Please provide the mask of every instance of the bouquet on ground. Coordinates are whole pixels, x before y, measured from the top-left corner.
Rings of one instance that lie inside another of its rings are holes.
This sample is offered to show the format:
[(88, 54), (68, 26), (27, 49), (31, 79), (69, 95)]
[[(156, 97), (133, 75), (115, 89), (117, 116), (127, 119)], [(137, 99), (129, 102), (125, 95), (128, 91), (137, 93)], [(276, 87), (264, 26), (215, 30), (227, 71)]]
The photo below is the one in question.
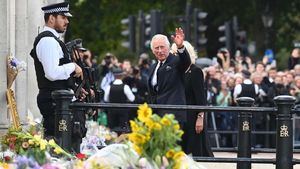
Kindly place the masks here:
[(85, 137), (82, 140), (80, 152), (84, 154), (88, 156), (88, 157), (92, 155), (97, 151), (102, 148), (110, 144), (116, 143), (115, 142), (117, 138), (117, 133), (110, 131), (110, 129), (104, 126), (98, 124), (97, 122), (93, 121), (87, 121), (86, 124), (87, 128), (87, 132)]
[(155, 168), (170, 168), (174, 169), (181, 168), (184, 164), (182, 159), (185, 155), (178, 143), (181, 139), (183, 132), (180, 128), (179, 124), (175, 119), (174, 115), (170, 114), (167, 114), (162, 117), (152, 113), (152, 109), (145, 103), (145, 104), (139, 106), (138, 113), (138, 117), (134, 121), (130, 121), (132, 132), (128, 136), (129, 141), (133, 142), (133, 147), (138, 154), (139, 154), (141, 158), (140, 162), (141, 162), (140, 167), (144, 167), (142, 165), (146, 165), (144, 161), (145, 161)]
[(56, 144), (54, 140), (52, 139), (48, 141), (44, 139), (42, 139), (42, 135), (40, 133), (36, 133), (31, 127), (28, 131), (24, 131), (20, 128), (9, 128), (7, 134), (3, 136), (1, 143), (2, 143), (2, 146), (5, 146), (11, 151), (18, 155), (26, 157), (33, 159), (40, 165), (46, 164), (46, 163), (50, 162), (49, 160), (50, 156), (48, 152), (51, 152), (57, 156), (71, 158), (72, 156), (61, 148), (60, 146)]
[(17, 74), (22, 71), (25, 71), (26, 69), (26, 63), (24, 61), (20, 61), (16, 58), (13, 56), (8, 56), (7, 59), (7, 87), (8, 89), (11, 88), (11, 87), (13, 83), (16, 78)]

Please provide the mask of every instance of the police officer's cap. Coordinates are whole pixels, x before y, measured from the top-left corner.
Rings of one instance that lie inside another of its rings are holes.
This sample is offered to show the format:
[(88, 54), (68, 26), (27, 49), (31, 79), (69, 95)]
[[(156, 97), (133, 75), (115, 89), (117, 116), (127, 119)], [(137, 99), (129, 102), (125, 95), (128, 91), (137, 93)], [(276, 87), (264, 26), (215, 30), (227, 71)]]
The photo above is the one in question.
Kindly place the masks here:
[(251, 77), (251, 73), (247, 70), (242, 70), (242, 74), (244, 78), (250, 78)]
[(56, 14), (54, 13), (62, 15), (69, 17), (72, 17), (71, 13), (69, 11), (69, 3), (65, 2), (60, 3), (52, 4), (42, 7), (41, 9), (44, 11), (45, 14)]
[(114, 68), (113, 66), (111, 70), (114, 75), (123, 75), (124, 74), (123, 70), (119, 67), (118, 66), (114, 66)]
[(83, 41), (80, 39), (78, 40), (81, 40), (80, 42), (76, 44), (75, 48), (82, 51), (87, 51), (87, 49), (83, 47), (82, 42)]

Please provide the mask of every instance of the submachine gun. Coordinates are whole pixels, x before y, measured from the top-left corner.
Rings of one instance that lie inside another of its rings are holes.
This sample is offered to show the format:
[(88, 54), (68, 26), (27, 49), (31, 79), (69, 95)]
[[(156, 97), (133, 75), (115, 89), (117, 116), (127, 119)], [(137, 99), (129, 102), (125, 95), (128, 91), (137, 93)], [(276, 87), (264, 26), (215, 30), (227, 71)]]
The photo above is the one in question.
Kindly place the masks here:
[[(99, 71), (94, 68), (87, 65), (84, 61), (87, 58), (80, 58), (79, 53), (77, 49), (77, 46), (82, 47), (82, 40), (80, 39), (75, 39), (65, 44), (69, 53), (71, 60), (77, 64), (82, 68), (83, 72), (83, 80), (76, 78), (76, 83), (77, 85), (74, 90), (75, 96), (76, 98), (80, 98), (80, 95), (83, 87), (88, 93), (87, 98), (86, 96), (85, 102), (89, 103), (100, 102), (101, 97), (104, 93), (100, 91), (98, 86), (96, 84), (96, 79), (97, 81), (96, 75), (96, 71)], [(97, 113), (98, 115), (97, 109), (94, 109), (93, 112), (87, 112), (90, 114), (96, 114), (92, 117), (96, 119), (97, 119)], [(94, 92), (94, 96), (92, 96), (91, 92), (91, 88)], [(96, 110), (96, 113), (92, 113), (95, 112)]]
[[(93, 68), (89, 67), (84, 61), (84, 58), (81, 58), (79, 54), (78, 47), (82, 46), (82, 40), (80, 39), (76, 39), (66, 43), (66, 47), (71, 60), (81, 67), (81, 68), (83, 72), (83, 79), (79, 78), (74, 78), (75, 84), (73, 88), (76, 99), (80, 100), (80, 99), (83, 89), (88, 93), (85, 99), (80, 101), (82, 101), (90, 103), (95, 102), (97, 101), (95, 97), (97, 95), (94, 87)], [(93, 118), (98, 115), (97, 109), (87, 108), (89, 109), (84, 110), (85, 113), (81, 111), (73, 111), (73, 129), (72, 133), (73, 141), (73, 147), (76, 152), (79, 152), (79, 147), (81, 142), (81, 138), (85, 137), (86, 132), (85, 123), (86, 119), (85, 114), (88, 114), (90, 117), (92, 114)], [(95, 93), (95, 96), (92, 96), (91, 89), (93, 89)]]

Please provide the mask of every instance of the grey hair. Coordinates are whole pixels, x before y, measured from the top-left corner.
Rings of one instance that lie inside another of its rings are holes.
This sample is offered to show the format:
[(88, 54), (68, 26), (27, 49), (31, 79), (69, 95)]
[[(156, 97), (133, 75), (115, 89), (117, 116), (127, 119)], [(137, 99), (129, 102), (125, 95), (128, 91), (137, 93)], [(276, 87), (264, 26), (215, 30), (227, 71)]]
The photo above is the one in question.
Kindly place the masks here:
[(167, 36), (161, 34), (157, 34), (153, 36), (151, 40), (150, 45), (151, 50), (153, 50), (153, 40), (156, 39), (164, 39), (166, 43), (167, 46), (170, 47), (170, 43), (167, 37)]
[[(184, 41), (183, 44), (187, 51), (190, 57), (192, 64), (196, 64), (195, 63), (196, 58), (198, 58), (197, 53), (193, 46), (187, 41)], [(176, 54), (177, 52), (177, 47), (175, 43), (173, 43), (171, 47), (171, 53)]]

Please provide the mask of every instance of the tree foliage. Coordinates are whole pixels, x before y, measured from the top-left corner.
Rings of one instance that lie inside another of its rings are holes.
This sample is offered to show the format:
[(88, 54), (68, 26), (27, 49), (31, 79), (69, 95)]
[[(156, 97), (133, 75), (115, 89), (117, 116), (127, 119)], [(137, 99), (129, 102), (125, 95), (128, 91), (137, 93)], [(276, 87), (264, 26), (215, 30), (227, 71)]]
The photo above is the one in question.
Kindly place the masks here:
[(258, 54), (257, 59), (260, 59), (266, 47), (265, 45), (266, 31), (262, 22), (262, 15), (267, 9), (274, 19), (273, 24), (270, 30), (270, 47), (281, 55), (276, 57), (287, 57), (292, 47), (292, 43), (300, 39), (300, 33), (298, 32), (300, 25), (300, 14), (298, 10), (300, 6), (300, 1), (294, 0), (287, 0), (283, 1), (277, 0), (214, 0), (192, 0), (188, 1), (170, 0), (142, 0), (138, 1), (134, 0), (119, 1), (99, 0), (71, 0), (71, 10), (73, 15), (67, 35), (68, 40), (82, 37), (84, 46), (90, 49), (95, 53), (100, 55), (109, 51), (117, 54), (121, 58), (128, 57), (135, 58), (136, 53), (129, 53), (126, 48), (122, 47), (121, 43), (124, 38), (120, 34), (122, 30), (121, 20), (129, 15), (138, 15), (139, 10), (143, 10), (146, 13), (153, 9), (157, 9), (163, 12), (163, 17), (164, 33), (169, 36), (176, 26), (182, 26), (183, 22), (181, 22), (180, 17), (185, 15), (185, 8), (187, 2), (191, 3), (193, 8), (198, 8), (209, 13), (206, 21), (208, 28), (206, 35), (208, 38), (207, 48), (209, 56), (214, 56), (220, 45), (218, 41), (220, 34), (216, 28), (221, 25), (227, 20), (231, 19), (234, 15), (238, 17), (239, 27), (242, 30), (246, 30), (248, 41), (255, 41), (257, 46)]

